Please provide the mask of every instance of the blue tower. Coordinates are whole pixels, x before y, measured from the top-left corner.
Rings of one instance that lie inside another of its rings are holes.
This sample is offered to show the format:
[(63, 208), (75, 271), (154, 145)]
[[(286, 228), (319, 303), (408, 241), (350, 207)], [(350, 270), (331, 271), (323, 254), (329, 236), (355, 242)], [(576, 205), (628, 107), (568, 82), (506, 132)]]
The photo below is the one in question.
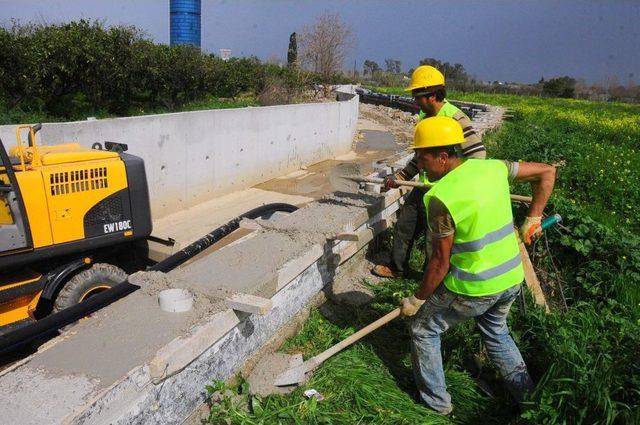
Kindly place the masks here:
[(170, 45), (185, 44), (190, 44), (200, 48), (201, 46), (201, 0), (170, 0)]

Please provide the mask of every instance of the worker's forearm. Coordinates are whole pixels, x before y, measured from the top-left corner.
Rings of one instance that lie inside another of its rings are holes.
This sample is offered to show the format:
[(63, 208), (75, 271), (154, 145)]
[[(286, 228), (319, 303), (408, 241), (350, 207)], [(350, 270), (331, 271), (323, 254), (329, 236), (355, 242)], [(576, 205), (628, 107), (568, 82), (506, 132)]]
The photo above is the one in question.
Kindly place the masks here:
[(421, 284), (415, 294), (416, 298), (424, 300), (430, 297), (432, 293), (436, 290), (443, 280), (448, 272), (449, 266), (449, 261), (444, 259), (439, 258), (434, 254), (429, 261)]
[(419, 173), (419, 169), (417, 163), (417, 156), (414, 156), (400, 172), (398, 173), (401, 178), (407, 181), (413, 179), (413, 177)]
[(552, 192), (555, 181), (555, 167), (550, 167), (542, 173), (539, 180), (531, 182), (532, 194), (532, 201), (529, 210), (529, 216), (534, 217), (541, 216)]

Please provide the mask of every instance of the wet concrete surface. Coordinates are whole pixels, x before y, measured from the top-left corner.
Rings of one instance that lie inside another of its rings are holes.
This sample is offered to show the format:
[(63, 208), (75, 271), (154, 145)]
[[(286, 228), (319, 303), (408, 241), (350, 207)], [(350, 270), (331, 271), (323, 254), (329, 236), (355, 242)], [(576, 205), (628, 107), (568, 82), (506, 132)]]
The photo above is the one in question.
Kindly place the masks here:
[(396, 140), (393, 134), (389, 132), (378, 130), (361, 130), (363, 137), (356, 145), (355, 151), (358, 152), (377, 151), (382, 152), (396, 152), (401, 146), (395, 142)]
[(394, 135), (387, 131), (368, 129), (359, 131), (361, 135), (356, 142), (352, 153), (332, 160), (323, 161), (312, 165), (304, 169), (279, 178), (272, 179), (255, 187), (259, 189), (293, 195), (305, 196), (310, 198), (317, 199), (336, 190), (344, 190), (336, 180), (336, 176), (347, 174), (355, 174), (366, 175), (373, 171), (377, 162), (394, 154), (404, 150), (404, 145), (398, 144)]
[(82, 320), (72, 328), (72, 334), (64, 343), (60, 343), (40, 353), (30, 361), (29, 366), (35, 369), (46, 369), (49, 376), (83, 375), (96, 380), (96, 385), (104, 389), (138, 365), (143, 364), (160, 348), (178, 335), (187, 331), (198, 313), (195, 309), (186, 313), (166, 313), (159, 309), (157, 299), (138, 291), (113, 304), (108, 308), (96, 313), (88, 320)]

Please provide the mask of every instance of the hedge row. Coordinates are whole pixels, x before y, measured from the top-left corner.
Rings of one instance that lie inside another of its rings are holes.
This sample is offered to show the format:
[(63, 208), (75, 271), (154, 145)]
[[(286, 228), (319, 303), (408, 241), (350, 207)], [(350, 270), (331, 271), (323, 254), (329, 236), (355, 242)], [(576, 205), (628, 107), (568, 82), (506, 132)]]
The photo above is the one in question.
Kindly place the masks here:
[(185, 103), (211, 96), (232, 98), (243, 92), (259, 93), (270, 80), (277, 79), (286, 86), (299, 88), (310, 82), (320, 82), (318, 76), (269, 64), (262, 64), (256, 57), (236, 58), (225, 61), (189, 46), (171, 46), (153, 43), (134, 27), (125, 26), (105, 27), (101, 22), (81, 21), (59, 25), (15, 25), (11, 28), (0, 29), (0, 107), (8, 111), (38, 112), (61, 118), (80, 118), (92, 113), (125, 115), (153, 109), (177, 110)]

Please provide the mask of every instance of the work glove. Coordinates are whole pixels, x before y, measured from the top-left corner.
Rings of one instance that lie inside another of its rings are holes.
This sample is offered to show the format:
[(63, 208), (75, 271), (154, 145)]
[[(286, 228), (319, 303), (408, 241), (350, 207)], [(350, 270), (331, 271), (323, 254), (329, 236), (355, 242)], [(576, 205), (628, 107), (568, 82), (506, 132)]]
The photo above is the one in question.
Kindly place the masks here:
[(534, 240), (542, 234), (541, 223), (543, 217), (537, 216), (533, 217), (526, 217), (523, 223), (520, 228), (520, 234), (523, 241), (528, 245)]
[(422, 305), (424, 304), (425, 300), (422, 300), (415, 297), (413, 294), (412, 296), (402, 299), (401, 304), (401, 315), (406, 316), (411, 316), (415, 315)]
[(383, 183), (384, 187), (386, 190), (395, 189), (399, 187), (395, 182), (395, 180), (404, 180), (397, 174), (393, 174), (395, 175), (386, 176)]

